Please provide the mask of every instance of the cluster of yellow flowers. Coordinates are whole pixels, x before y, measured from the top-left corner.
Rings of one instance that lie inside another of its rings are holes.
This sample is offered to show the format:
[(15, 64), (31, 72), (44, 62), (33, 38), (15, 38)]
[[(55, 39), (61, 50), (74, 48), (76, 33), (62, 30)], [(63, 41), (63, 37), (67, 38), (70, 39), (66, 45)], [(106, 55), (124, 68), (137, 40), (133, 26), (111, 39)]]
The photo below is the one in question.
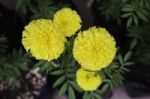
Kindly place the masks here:
[[(81, 19), (77, 12), (68, 8), (63, 8), (55, 13), (54, 18), (53, 20), (45, 19), (40, 19), (31, 21), (25, 28), (23, 32), (22, 43), (27, 51), (31, 52), (32, 55), (37, 59), (42, 59), (50, 61), (54, 59), (56, 59), (62, 54), (64, 50), (64, 46), (66, 41), (65, 37), (69, 37), (75, 34), (81, 27)], [(101, 85), (102, 81), (102, 79), (98, 73), (97, 75), (97, 71), (101, 70), (103, 68), (107, 67), (112, 61), (116, 53), (116, 43), (114, 39), (105, 28), (102, 28), (92, 27), (87, 30), (78, 33), (77, 37), (75, 39), (73, 49), (73, 55), (74, 57), (78, 62), (81, 66), (81, 67), (76, 73), (76, 80), (79, 86), (84, 90), (95, 90)]]
[(107, 67), (112, 61), (116, 53), (116, 43), (114, 39), (105, 28), (101, 28), (91, 27), (89, 29), (79, 33), (75, 40), (73, 49), (73, 53), (74, 57), (81, 65), (81, 70), (79, 69), (76, 75), (77, 77), (77, 82), (80, 86), (83, 89), (88, 91), (92, 90), (96, 90), (101, 84), (102, 83), (102, 79), (98, 73), (97, 75), (97, 71), (101, 70), (103, 68)]
[(54, 18), (53, 20), (47, 19), (39, 19), (31, 21), (25, 28), (25, 29), (23, 32), (22, 43), (27, 51), (30, 51), (33, 56), (37, 59), (42, 59), (50, 61), (59, 57), (64, 50), (65, 41), (66, 41), (65, 37), (69, 37), (76, 33), (81, 27), (81, 21), (80, 17), (77, 13), (76, 11), (72, 10), (69, 8), (63, 8), (55, 13)]

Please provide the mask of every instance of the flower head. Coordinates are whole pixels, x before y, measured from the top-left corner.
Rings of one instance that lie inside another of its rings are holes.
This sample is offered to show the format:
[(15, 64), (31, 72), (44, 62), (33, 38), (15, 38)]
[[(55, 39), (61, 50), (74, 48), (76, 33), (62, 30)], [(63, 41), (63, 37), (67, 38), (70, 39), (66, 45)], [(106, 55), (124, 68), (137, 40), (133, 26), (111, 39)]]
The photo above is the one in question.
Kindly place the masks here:
[(101, 84), (102, 82), (102, 78), (94, 72), (86, 71), (83, 69), (79, 69), (76, 74), (76, 80), (78, 84), (83, 90), (88, 91), (96, 90)]
[(60, 10), (55, 13), (53, 21), (54, 21), (54, 23), (59, 30), (61, 30), (62, 33), (67, 37), (69, 37), (76, 33), (81, 27), (81, 22), (82, 22), (80, 17), (75, 10), (71, 10), (70, 8), (64, 8)]
[(51, 20), (45, 19), (37, 19), (39, 20), (34, 20), (28, 24), (23, 32), (22, 43), (24, 46), (26, 50), (26, 51), (30, 51), (33, 56), (37, 59), (42, 59), (47, 60), (51, 61), (49, 60), (57, 59), (64, 50), (65, 38), (62, 34), (57, 31), (53, 24)]
[(105, 28), (99, 28), (93, 27), (88, 30), (82, 32), (78, 34), (77, 38), (75, 39), (73, 51), (74, 58), (79, 62), (84, 69), (96, 71), (97, 70), (102, 70), (100, 69), (104, 68), (109, 65), (112, 61), (116, 53), (116, 43), (114, 39)]

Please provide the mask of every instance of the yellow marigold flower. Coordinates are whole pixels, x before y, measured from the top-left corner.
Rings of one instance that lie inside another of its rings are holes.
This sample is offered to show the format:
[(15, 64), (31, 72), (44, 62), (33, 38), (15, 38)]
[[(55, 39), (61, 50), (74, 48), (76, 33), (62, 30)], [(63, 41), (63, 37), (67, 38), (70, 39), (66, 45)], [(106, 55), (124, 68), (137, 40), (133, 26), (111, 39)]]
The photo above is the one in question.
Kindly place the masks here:
[(114, 39), (105, 28), (101, 28), (91, 27), (93, 28), (89, 28), (89, 30), (84, 31), (78, 34), (77, 38), (75, 39), (73, 51), (74, 58), (79, 62), (84, 69), (95, 71), (98, 70), (102, 70), (100, 69), (104, 68), (109, 65), (112, 61), (116, 53), (116, 43)]
[(22, 44), (23, 44), (26, 50), (26, 51), (30, 51), (33, 56), (37, 59), (42, 59), (52, 61), (50, 60), (57, 59), (64, 50), (65, 38), (54, 26), (52, 21), (47, 19), (37, 19), (39, 20), (34, 20), (28, 24), (23, 32), (22, 40)]
[(83, 69), (79, 69), (76, 74), (76, 79), (77, 83), (83, 90), (88, 91), (96, 90), (102, 83), (102, 78), (94, 72), (86, 71)]
[(82, 22), (80, 17), (75, 10), (71, 10), (70, 8), (64, 8), (56, 12), (54, 16), (54, 21), (53, 19), (54, 23), (59, 30), (61, 30), (62, 33), (67, 37), (69, 37), (76, 33), (81, 27), (81, 22)]

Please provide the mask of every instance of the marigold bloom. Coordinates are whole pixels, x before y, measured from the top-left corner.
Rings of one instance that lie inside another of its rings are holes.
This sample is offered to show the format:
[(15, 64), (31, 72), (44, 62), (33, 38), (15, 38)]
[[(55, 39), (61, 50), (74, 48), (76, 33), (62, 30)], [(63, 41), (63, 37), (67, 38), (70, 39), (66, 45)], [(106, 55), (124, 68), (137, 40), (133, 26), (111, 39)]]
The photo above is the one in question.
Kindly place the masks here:
[(82, 22), (80, 17), (75, 10), (71, 10), (70, 8), (64, 8), (60, 10), (55, 13), (53, 21), (54, 21), (54, 23), (59, 30), (61, 30), (62, 33), (67, 37), (69, 37), (76, 33), (81, 27), (81, 22)]
[(112, 61), (116, 53), (116, 43), (114, 39), (105, 28), (101, 28), (91, 27), (93, 28), (89, 28), (89, 30), (84, 31), (78, 34), (77, 38), (75, 39), (73, 51), (74, 58), (79, 62), (84, 69), (95, 71), (98, 70), (102, 70), (100, 69), (104, 68), (109, 65)]
[(54, 26), (52, 21), (47, 19), (37, 19), (39, 20), (34, 20), (28, 24), (23, 32), (22, 40), (22, 44), (23, 44), (26, 50), (26, 51), (30, 51), (33, 56), (37, 59), (42, 59), (52, 61), (50, 60), (57, 59), (64, 50), (65, 38), (61, 33), (59, 33)]
[(86, 71), (83, 69), (79, 69), (76, 74), (76, 80), (78, 84), (83, 90), (88, 91), (96, 90), (101, 84), (102, 82), (102, 78), (94, 72)]

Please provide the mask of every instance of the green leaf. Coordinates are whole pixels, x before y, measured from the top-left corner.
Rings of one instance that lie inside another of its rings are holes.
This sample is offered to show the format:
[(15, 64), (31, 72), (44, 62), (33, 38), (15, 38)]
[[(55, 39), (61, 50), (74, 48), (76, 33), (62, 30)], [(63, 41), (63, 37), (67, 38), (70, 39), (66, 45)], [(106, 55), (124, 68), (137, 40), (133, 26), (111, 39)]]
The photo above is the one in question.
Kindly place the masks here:
[(138, 20), (137, 16), (133, 15), (133, 19), (136, 26), (138, 25)]
[(101, 89), (100, 91), (102, 95), (103, 94), (108, 90), (109, 86), (109, 84), (104, 84), (104, 85)]
[(19, 9), (21, 6), (23, 2), (23, 0), (17, 0), (16, 5), (16, 9)]
[(27, 63), (24, 63), (25, 65), (22, 64), (18, 65), (18, 67), (20, 70), (25, 71), (29, 70), (28, 65), (27, 67)]
[(130, 27), (133, 22), (133, 18), (131, 16), (127, 21), (127, 27)]
[(76, 99), (74, 91), (70, 85), (69, 88), (68, 93), (69, 99)]
[(109, 83), (109, 86), (112, 91), (114, 87), (111, 80)]
[(132, 52), (130, 51), (128, 51), (125, 56), (124, 58), (124, 62), (126, 62), (131, 58), (132, 54)]
[(61, 96), (65, 95), (65, 94), (67, 90), (68, 86), (67, 82), (65, 82), (61, 87), (59, 91), (59, 95)]
[(61, 75), (66, 71), (62, 70), (59, 70), (51, 72), (51, 75), (55, 75), (56, 76)]
[(46, 62), (43, 60), (41, 60), (38, 62), (33, 66), (35, 68), (40, 67)]
[(136, 13), (138, 17), (142, 20), (146, 22), (148, 22), (148, 20), (146, 16), (144, 15), (142, 15), (144, 14), (139, 11), (136, 12)]
[(136, 9), (134, 9), (130, 7), (126, 7), (122, 8), (122, 11), (127, 12), (132, 12)]
[(134, 64), (134, 62), (127, 62), (123, 65), (128, 66), (129, 66)]
[(75, 78), (75, 74), (68, 74), (68, 78), (74, 79)]
[(83, 97), (81, 98), (86, 99), (90, 99), (92, 97), (87, 93), (89, 92), (84, 92)]
[(53, 83), (53, 88), (54, 88), (60, 85), (65, 81), (66, 77), (66, 75), (64, 75), (62, 76), (56, 80), (54, 84)]
[(127, 72), (131, 71), (130, 70), (126, 68), (122, 68), (123, 71)]
[(137, 43), (137, 38), (134, 38), (131, 43), (129, 47), (131, 51), (136, 45)]
[(124, 64), (122, 55), (120, 53), (119, 56), (119, 61), (122, 66)]
[(41, 66), (40, 71), (44, 72), (47, 71), (47, 73), (51, 71), (53, 68), (53, 67), (50, 62), (46, 62), (42, 65), (44, 66)]
[(102, 96), (100, 94), (94, 93), (93, 92), (93, 96), (97, 99), (102, 99)]
[(126, 13), (121, 16), (122, 18), (126, 18), (132, 16), (134, 14), (132, 13)]
[(141, 13), (142, 13), (146, 16), (150, 16), (149, 15), (148, 11), (144, 9), (140, 9)]
[(91, 7), (95, 0), (87, 0), (87, 7)]
[(83, 90), (79, 87), (80, 86), (73, 81), (69, 81), (69, 82), (73, 88), (79, 92), (82, 92)]

